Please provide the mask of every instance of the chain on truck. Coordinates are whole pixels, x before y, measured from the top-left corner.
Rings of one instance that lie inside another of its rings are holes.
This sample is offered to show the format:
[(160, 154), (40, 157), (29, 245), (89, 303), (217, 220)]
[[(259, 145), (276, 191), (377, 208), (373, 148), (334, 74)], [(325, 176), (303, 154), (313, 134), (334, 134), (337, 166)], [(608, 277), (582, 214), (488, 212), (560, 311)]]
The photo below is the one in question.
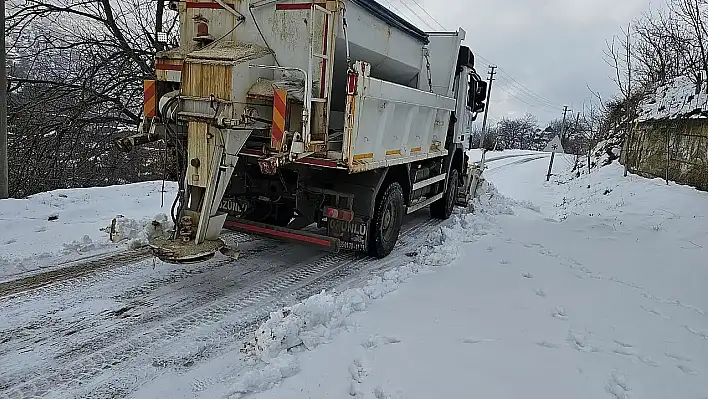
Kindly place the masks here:
[(119, 148), (128, 151), (137, 145), (164, 140), (173, 151), (181, 177), (172, 212), (176, 227), (171, 236), (155, 239), (151, 244), (156, 255), (167, 262), (201, 261), (225, 247), (220, 235), (224, 228), (316, 245), (334, 251), (345, 249), (363, 251), (375, 257), (386, 257), (395, 246), (405, 215), (429, 207), (432, 218), (449, 219), (456, 205), (467, 206), (480, 172), (468, 164), (464, 145), (470, 126), (485, 106), (486, 84), (475, 71), (472, 51), (462, 44), (466, 31), (426, 33), (372, 0), (303, 1), (171, 0), (168, 8), (179, 13), (180, 47), (156, 53), (156, 77), (144, 82), (144, 116), (138, 133), (118, 141)]

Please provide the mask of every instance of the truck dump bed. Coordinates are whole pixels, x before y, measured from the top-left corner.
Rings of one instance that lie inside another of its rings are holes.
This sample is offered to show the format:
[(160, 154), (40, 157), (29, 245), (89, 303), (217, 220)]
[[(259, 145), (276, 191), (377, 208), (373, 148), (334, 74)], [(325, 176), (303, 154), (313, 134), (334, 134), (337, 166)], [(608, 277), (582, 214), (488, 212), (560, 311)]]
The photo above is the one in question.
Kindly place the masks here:
[[(316, 162), (317, 166), (348, 169), (352, 173), (444, 155), (450, 114), (455, 108), (450, 77), (455, 70), (456, 56), (430, 57), (438, 48), (458, 46), (464, 37), (464, 31), (432, 37), (372, 0), (317, 1), (287, 0), (282, 1), (198, 0), (179, 3), (182, 43), (179, 49), (159, 54), (157, 58), (158, 80), (183, 82), (182, 95), (189, 94), (182, 107), (184, 115), (205, 119), (214, 116), (212, 95), (224, 105), (218, 112), (226, 119), (237, 120), (246, 112), (271, 122), (271, 126), (253, 130), (240, 151), (242, 155), (261, 157), (278, 157), (277, 166), (293, 162)], [(210, 42), (200, 45), (205, 28)]]

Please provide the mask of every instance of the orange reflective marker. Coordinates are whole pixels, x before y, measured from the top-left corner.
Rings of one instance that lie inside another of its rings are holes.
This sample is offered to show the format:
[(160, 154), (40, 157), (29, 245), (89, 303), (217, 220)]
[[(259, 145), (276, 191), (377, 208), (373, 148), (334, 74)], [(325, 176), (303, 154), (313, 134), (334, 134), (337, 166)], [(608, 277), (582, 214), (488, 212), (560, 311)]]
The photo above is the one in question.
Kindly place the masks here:
[(273, 112), (271, 146), (279, 152), (282, 148), (282, 144), (284, 139), (286, 107), (287, 101), (287, 91), (283, 89), (275, 88), (274, 93)]
[(144, 80), (144, 108), (143, 112), (144, 116), (149, 117), (156, 117), (156, 101), (157, 103), (156, 94), (156, 85), (154, 80)]

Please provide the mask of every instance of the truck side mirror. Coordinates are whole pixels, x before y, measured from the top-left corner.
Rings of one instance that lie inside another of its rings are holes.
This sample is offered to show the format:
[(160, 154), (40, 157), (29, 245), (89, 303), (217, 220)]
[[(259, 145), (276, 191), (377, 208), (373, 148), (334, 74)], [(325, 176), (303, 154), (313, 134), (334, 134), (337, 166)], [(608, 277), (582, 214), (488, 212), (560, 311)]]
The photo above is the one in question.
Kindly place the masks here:
[(471, 111), (474, 114), (485, 111), (485, 103), (487, 92), (487, 82), (481, 80), (476, 77), (471, 75), (469, 80), (468, 101), (467, 106)]

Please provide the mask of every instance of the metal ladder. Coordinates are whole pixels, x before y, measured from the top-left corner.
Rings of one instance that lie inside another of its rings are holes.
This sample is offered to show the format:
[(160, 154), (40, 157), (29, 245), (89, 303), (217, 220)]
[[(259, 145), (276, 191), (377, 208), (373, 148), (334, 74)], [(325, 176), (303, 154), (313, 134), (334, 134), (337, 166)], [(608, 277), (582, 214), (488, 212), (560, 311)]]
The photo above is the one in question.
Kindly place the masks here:
[[(307, 149), (314, 144), (326, 144), (322, 141), (318, 142), (312, 142), (310, 119), (312, 115), (313, 104), (318, 103), (324, 104), (327, 109), (329, 106), (329, 97), (331, 82), (331, 75), (330, 71), (332, 67), (331, 63), (334, 44), (333, 30), (335, 24), (332, 18), (333, 12), (318, 5), (313, 2), (310, 13), (309, 36), (309, 59), (305, 85), (304, 107), (306, 108), (307, 119), (303, 121), (303, 140)], [(313, 95), (314, 86), (313, 69), (317, 62), (324, 62), (324, 81), (320, 81), (320, 91), (325, 96), (317, 97)], [(324, 32), (326, 42), (326, 46), (322, 45), (324, 52), (320, 53), (315, 50), (316, 26), (315, 20), (318, 16), (322, 18), (323, 24), (326, 28)]]

